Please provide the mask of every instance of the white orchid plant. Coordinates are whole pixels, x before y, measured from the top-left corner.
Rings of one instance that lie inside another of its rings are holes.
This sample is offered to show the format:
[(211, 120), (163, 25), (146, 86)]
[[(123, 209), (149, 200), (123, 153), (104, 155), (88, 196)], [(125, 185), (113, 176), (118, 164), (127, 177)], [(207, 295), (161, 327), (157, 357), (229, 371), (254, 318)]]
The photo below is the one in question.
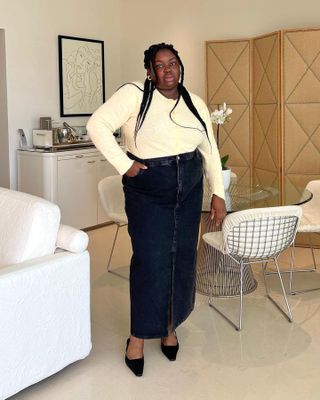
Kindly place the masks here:
[[(217, 129), (216, 140), (218, 148), (219, 148), (220, 136), (220, 125), (224, 124), (226, 122), (230, 121), (231, 117), (230, 116), (232, 112), (232, 109), (228, 107), (226, 103), (224, 101), (223, 105), (219, 105), (218, 107), (219, 108), (214, 110), (211, 114), (211, 121), (217, 125)], [(228, 161), (229, 155), (224, 155), (226, 156), (221, 157), (221, 161), (222, 169), (226, 169), (226, 162)]]

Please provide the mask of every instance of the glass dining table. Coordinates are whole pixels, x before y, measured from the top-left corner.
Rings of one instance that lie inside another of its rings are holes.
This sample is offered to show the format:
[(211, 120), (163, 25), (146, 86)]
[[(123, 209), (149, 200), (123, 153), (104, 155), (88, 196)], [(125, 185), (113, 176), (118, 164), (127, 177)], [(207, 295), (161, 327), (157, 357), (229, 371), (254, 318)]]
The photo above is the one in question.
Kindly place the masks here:
[[(212, 231), (216, 231), (222, 229), (216, 227), (210, 217), (210, 205), (211, 197), (205, 184), (202, 209), (200, 235), (197, 258), (196, 273), (196, 291), (206, 296), (221, 297), (234, 297), (240, 295), (240, 270), (238, 264), (227, 255), (225, 255), (203, 241), (202, 234)], [(252, 208), (269, 207), (273, 207), (281, 205), (300, 205), (312, 199), (312, 193), (305, 189), (294, 186), (287, 190), (283, 199), (281, 194), (277, 188), (264, 186), (251, 186), (234, 183), (233, 182), (225, 193), (226, 208), (228, 213)], [(243, 282), (243, 293), (247, 294), (255, 290), (257, 286), (257, 282), (254, 278), (250, 265), (246, 265), (244, 269)], [(222, 263), (220, 262), (223, 256)]]

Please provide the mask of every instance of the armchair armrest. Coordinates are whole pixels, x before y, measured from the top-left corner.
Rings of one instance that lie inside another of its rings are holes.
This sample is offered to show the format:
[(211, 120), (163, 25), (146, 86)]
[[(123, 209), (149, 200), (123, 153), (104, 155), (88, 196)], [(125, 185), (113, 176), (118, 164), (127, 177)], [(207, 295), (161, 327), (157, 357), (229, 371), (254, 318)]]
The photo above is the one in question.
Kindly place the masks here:
[(90, 266), (89, 253), (85, 251), (77, 254), (66, 252), (45, 256), (0, 268), (0, 383), (0, 399), (6, 399), (21, 390), (53, 374), (70, 364), (87, 356), (91, 349), (90, 304)]
[(74, 228), (70, 226), (61, 224), (59, 228), (56, 245), (59, 248), (75, 253), (80, 253), (86, 250), (89, 240), (88, 235), (84, 232), (78, 229)]

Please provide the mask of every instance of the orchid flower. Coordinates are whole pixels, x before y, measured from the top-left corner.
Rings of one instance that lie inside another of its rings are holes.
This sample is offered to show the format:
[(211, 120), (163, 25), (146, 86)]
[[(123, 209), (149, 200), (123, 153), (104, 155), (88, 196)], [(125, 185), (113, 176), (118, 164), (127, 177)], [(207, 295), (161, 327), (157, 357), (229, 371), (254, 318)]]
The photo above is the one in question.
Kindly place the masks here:
[[(217, 110), (216, 108), (210, 115), (211, 121), (217, 125), (217, 136), (216, 140), (218, 148), (219, 148), (220, 136), (220, 126), (231, 119), (230, 114), (232, 113), (232, 109), (228, 107), (227, 106), (225, 102), (221, 105), (223, 106), (219, 105)], [(224, 169), (229, 156), (227, 155), (221, 158), (222, 168)]]
[(223, 123), (228, 121), (230, 119), (229, 115), (232, 113), (232, 109), (228, 107), (227, 106), (225, 102), (224, 102), (222, 106), (219, 106), (219, 108), (213, 111), (211, 115), (211, 121), (216, 124), (218, 125), (222, 125)]

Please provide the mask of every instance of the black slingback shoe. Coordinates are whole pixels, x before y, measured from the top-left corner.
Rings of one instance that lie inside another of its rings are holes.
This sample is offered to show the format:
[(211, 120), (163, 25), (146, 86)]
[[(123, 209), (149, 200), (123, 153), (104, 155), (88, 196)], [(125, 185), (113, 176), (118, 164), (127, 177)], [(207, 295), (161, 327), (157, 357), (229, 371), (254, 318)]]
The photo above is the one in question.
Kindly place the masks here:
[(175, 361), (179, 348), (179, 344), (178, 341), (176, 345), (164, 345), (161, 339), (161, 349), (163, 354), (171, 361)]
[[(137, 359), (132, 359), (130, 360), (125, 354), (125, 362), (128, 367), (137, 377), (141, 377), (143, 373), (144, 365), (144, 357)], [(127, 351), (129, 343), (130, 343), (130, 338), (128, 338), (127, 341), (126, 347), (126, 351)]]

